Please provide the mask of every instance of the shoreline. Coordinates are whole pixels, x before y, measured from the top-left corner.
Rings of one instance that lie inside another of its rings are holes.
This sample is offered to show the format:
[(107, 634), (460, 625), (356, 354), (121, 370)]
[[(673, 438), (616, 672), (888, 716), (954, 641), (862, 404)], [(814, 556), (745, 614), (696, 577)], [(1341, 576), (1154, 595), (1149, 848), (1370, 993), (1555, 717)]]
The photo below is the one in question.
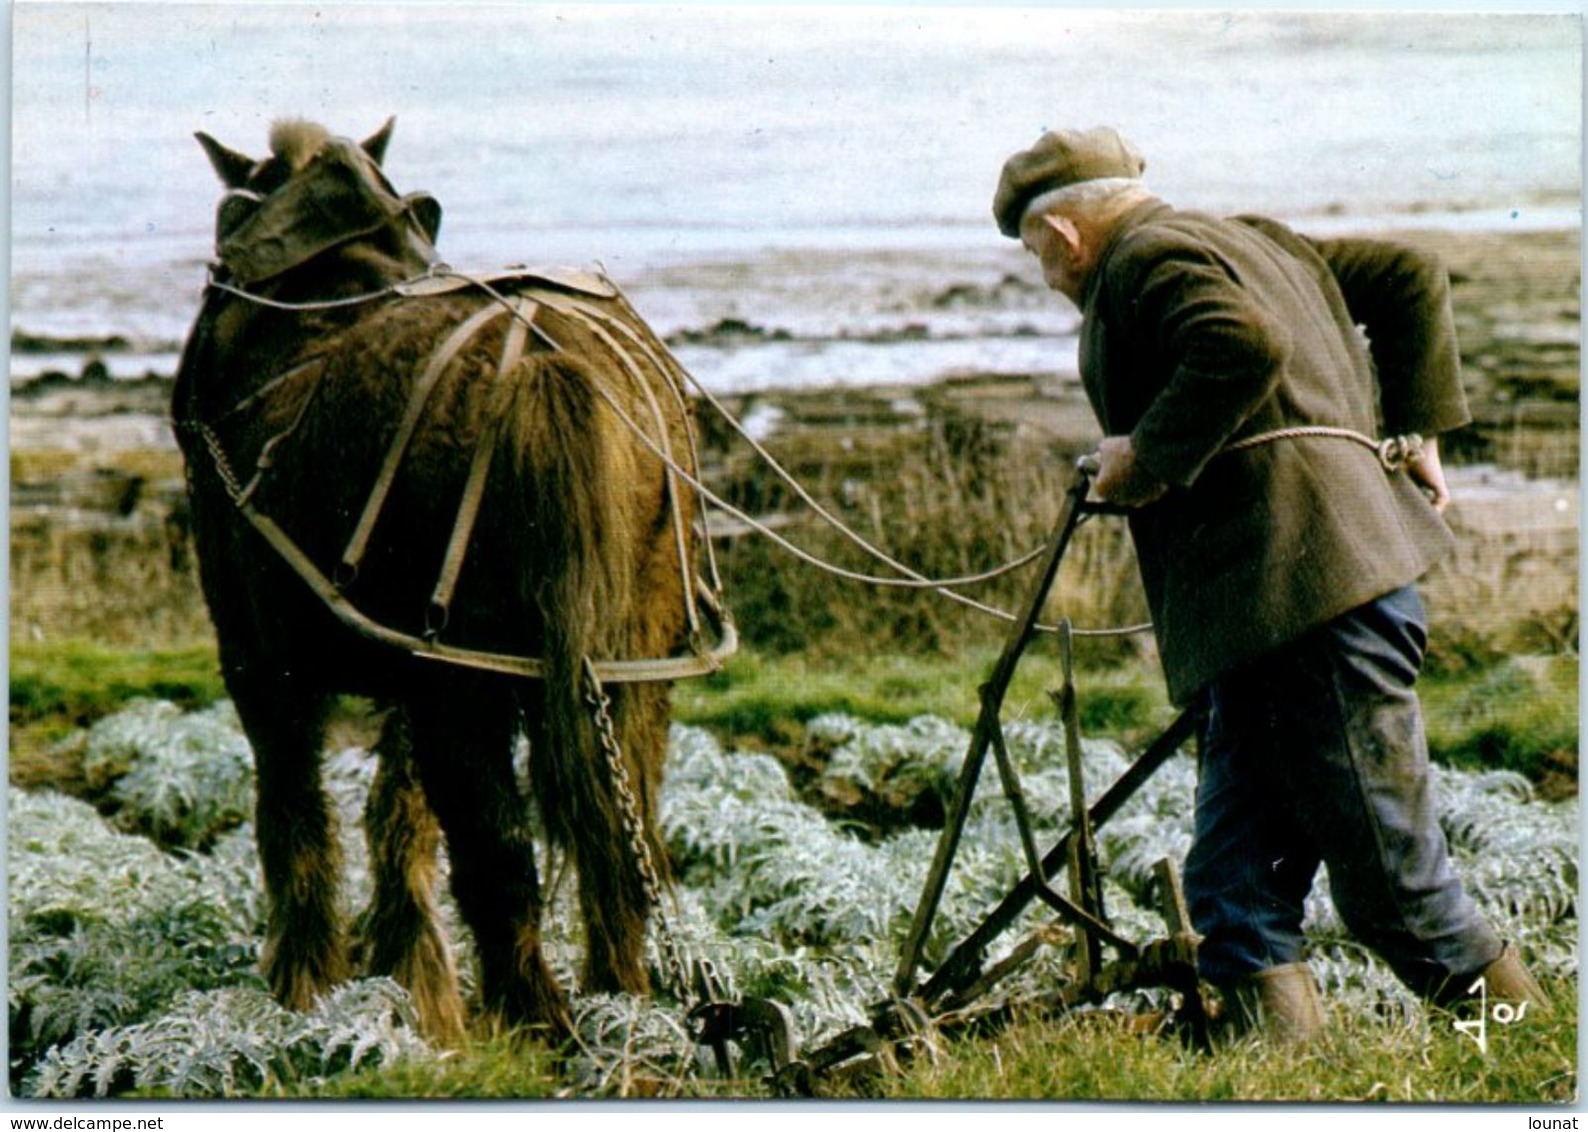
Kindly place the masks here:
[[(935, 256), (878, 257), (855, 268), (892, 273), (869, 281), (872, 309), (842, 320), (854, 281), (827, 261), (769, 261), (789, 275), (758, 281), (771, 309), (751, 313), (734, 304), (736, 271), (661, 273), (646, 285), (671, 289), (674, 351), (712, 360), (720, 374), (735, 366), (764, 371), (797, 360), (811, 373), (840, 373), (852, 382), (758, 387), (713, 395), (817, 495), (834, 499), (901, 473), (981, 475), (997, 463), (1060, 468), (1097, 441), (1096, 422), (1065, 352), (1075, 315), (1031, 277), (1028, 265), (1003, 255), (980, 258), (949, 275), (934, 274)], [(1510, 616), (1530, 616), (1558, 634), (1556, 610), (1576, 609), (1579, 472), (1580, 232), (1478, 233), (1441, 230), (1404, 234), (1408, 241), (1440, 253), (1449, 267), (1473, 425), (1451, 434), (1441, 450), (1464, 490), (1451, 518), (1471, 541), (1472, 555), (1442, 572), (1441, 588), (1481, 627)], [(79, 372), (41, 376), (10, 391), (12, 626), (21, 639), (68, 636), (179, 641), (208, 634), (186, 541), (184, 473), (167, 417), (172, 377), (159, 374), (120, 375), (108, 334), (80, 341)], [(742, 439), (706, 409), (701, 410), (702, 468), (708, 483), (780, 522), (781, 495)], [(980, 326), (985, 334), (957, 341), (961, 362), (937, 369), (921, 363), (948, 356), (930, 339)], [(814, 312), (848, 334), (823, 338), (798, 320)], [(993, 365), (992, 346), (1025, 350), (1023, 364)], [(1014, 512), (1040, 510), (1039, 500), (1014, 496)], [(653, 294), (634, 289), (635, 303), (645, 311)], [(939, 319), (921, 330), (921, 310)]]
[[(840, 428), (846, 422), (914, 427), (927, 409), (947, 403), (992, 424), (1071, 444), (1092, 435), (1091, 417), (1078, 384), (1074, 307), (1043, 288), (1023, 256), (997, 244), (971, 259), (953, 262), (931, 247), (848, 260), (813, 251), (654, 271), (629, 285), (632, 299), (698, 381), (742, 416), (754, 416), (762, 439), (790, 426)], [(1500, 463), (1547, 479), (1577, 475), (1580, 343), (1580, 228), (1515, 231), (1406, 228), (1407, 216), (1396, 216), (1400, 226), (1374, 229), (1379, 238), (1399, 239), (1439, 254), (1449, 270), (1473, 425), (1449, 453), (1455, 463)], [(175, 449), (164, 419), (181, 343), (152, 340), (118, 327), (71, 335), (45, 335), (19, 322), (12, 332), (10, 407), (13, 454), (56, 450), (114, 464), (122, 451)], [(1339, 217), (1339, 224), (1361, 227), (1361, 217)]]
[[(892, 345), (1068, 336), (1070, 328), (1052, 325), (1057, 313), (1074, 313), (1045, 291), (1020, 250), (979, 224), (803, 229), (728, 229), (681, 250), (675, 245), (607, 270), (674, 349), (786, 344)], [(187, 325), (187, 315), (171, 310), (137, 325), (81, 325), (82, 313), (62, 316), (57, 305), (33, 310), (12, 306), (8, 384), (14, 398), (29, 396), (30, 385), (100, 374), (126, 382), (174, 374), (183, 343), (170, 327)], [(1472, 256), (1468, 249), (1514, 243), (1537, 251), (1558, 240), (1576, 248), (1581, 240), (1581, 209), (1553, 204), (1467, 210), (1432, 208), (1373, 214), (1328, 211), (1282, 221), (1305, 235), (1403, 240), (1441, 252), (1456, 275)], [(1033, 304), (1046, 323), (941, 328), (929, 323), (809, 326), (811, 311), (842, 308), (842, 296), (822, 294), (855, 266), (874, 272), (890, 270), (900, 279), (944, 277), (943, 292), (926, 296), (926, 317), (963, 304), (984, 313), (1003, 300), (1014, 314)], [(612, 245), (615, 233), (607, 231), (596, 237), (563, 233), (530, 262), (578, 262), (589, 249)], [(466, 233), (443, 246), (443, 259), (469, 269), (501, 266), (464, 254), (470, 244), (497, 249), (502, 233), (494, 229)], [(746, 282), (765, 274), (784, 276), (752, 309), (744, 300), (757, 294)], [(1550, 274), (1578, 276), (1579, 259), (1544, 254)], [(117, 305), (109, 292), (86, 304), (102, 312)], [(579, 251), (560, 256), (556, 244), (576, 240)], [(43, 277), (35, 281), (47, 291), (52, 284)], [(646, 230), (660, 244), (663, 233)]]

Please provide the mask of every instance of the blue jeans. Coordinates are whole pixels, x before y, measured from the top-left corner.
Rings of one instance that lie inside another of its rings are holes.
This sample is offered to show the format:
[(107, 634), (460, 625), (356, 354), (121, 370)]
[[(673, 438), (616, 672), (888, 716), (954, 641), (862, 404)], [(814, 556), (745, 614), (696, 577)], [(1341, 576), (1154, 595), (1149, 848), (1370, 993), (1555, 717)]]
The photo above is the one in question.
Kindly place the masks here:
[(1417, 590), (1409, 586), (1360, 607), (1218, 680), (1205, 689), (1194, 838), (1185, 866), (1185, 888), (1194, 927), (1204, 937), (1198, 952), (1201, 977), (1219, 986), (1269, 967), (1303, 960), (1302, 907), (1320, 862), (1327, 867), (1333, 901), (1348, 929), (1384, 959), (1409, 989), (1437, 999), (1463, 977), (1472, 977), (1499, 956), (1503, 944), (1475, 907), (1453, 871), (1432, 795), (1426, 743), (1415, 685), (1426, 642), (1426, 620)]

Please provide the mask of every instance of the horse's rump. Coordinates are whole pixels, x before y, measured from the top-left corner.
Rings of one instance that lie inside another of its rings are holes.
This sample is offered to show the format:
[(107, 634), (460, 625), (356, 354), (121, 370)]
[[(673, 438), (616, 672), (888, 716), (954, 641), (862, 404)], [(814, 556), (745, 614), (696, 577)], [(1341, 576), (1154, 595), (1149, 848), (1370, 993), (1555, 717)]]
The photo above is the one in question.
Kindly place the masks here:
[[(586, 622), (594, 659), (665, 655), (680, 643), (670, 610), (684, 610), (687, 573), (674, 530), (691, 528), (690, 494), (670, 492), (660, 450), (686, 462), (690, 443), (687, 407), (659, 343), (623, 303), (546, 289), (516, 288), (496, 297), (471, 291), (392, 301), (324, 338), (305, 339), (295, 358), (271, 361), (282, 370), (238, 422), (217, 422), (235, 465), (246, 466), (268, 450), (268, 465), (250, 499), (256, 509), (276, 519), (308, 557), (368, 617), (399, 632), (497, 652), (537, 656), (545, 646), (545, 609)], [(473, 475), (479, 515), (455, 544)], [(571, 593), (561, 577), (571, 561), (587, 566), (586, 583)], [(457, 574), (444, 608), (432, 602), (443, 574)], [(369, 535), (351, 568), (345, 561), (361, 524)], [(226, 356), (229, 369), (253, 365), (245, 349)], [(509, 338), (523, 339), (516, 359), (502, 365)], [(370, 503), (390, 465), (388, 494)], [(645, 610), (635, 610), (636, 587), (646, 594)]]

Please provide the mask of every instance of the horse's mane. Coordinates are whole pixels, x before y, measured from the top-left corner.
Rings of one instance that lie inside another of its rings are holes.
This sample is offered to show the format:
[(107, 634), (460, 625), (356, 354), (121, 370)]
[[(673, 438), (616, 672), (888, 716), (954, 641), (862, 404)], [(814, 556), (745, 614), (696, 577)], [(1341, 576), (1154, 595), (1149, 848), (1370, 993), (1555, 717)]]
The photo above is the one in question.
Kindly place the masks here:
[(303, 119), (279, 119), (272, 124), (269, 138), (271, 152), (295, 171), (301, 169), (330, 138), (329, 132), (323, 125)]

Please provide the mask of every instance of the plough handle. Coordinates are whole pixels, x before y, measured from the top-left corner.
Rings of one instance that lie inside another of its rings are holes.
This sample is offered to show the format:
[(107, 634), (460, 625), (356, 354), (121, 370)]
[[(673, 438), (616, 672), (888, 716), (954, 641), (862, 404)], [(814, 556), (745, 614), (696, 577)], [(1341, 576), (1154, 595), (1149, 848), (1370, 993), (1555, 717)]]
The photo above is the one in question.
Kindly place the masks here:
[(993, 672), (982, 689), (980, 712), (957, 785), (950, 813), (945, 824), (904, 948), (895, 980), (895, 993), (903, 998), (912, 990), (920, 954), (936, 913), (989, 746), (1001, 729), (999, 711), (1019, 660), (1036, 631), (1040, 615), (1068, 545), (1084, 513), (1091, 480), (1090, 457), (1083, 457), (1077, 464), (1075, 479), (1067, 491), (1038, 583), (1033, 588), (1022, 616), (1014, 623)]

